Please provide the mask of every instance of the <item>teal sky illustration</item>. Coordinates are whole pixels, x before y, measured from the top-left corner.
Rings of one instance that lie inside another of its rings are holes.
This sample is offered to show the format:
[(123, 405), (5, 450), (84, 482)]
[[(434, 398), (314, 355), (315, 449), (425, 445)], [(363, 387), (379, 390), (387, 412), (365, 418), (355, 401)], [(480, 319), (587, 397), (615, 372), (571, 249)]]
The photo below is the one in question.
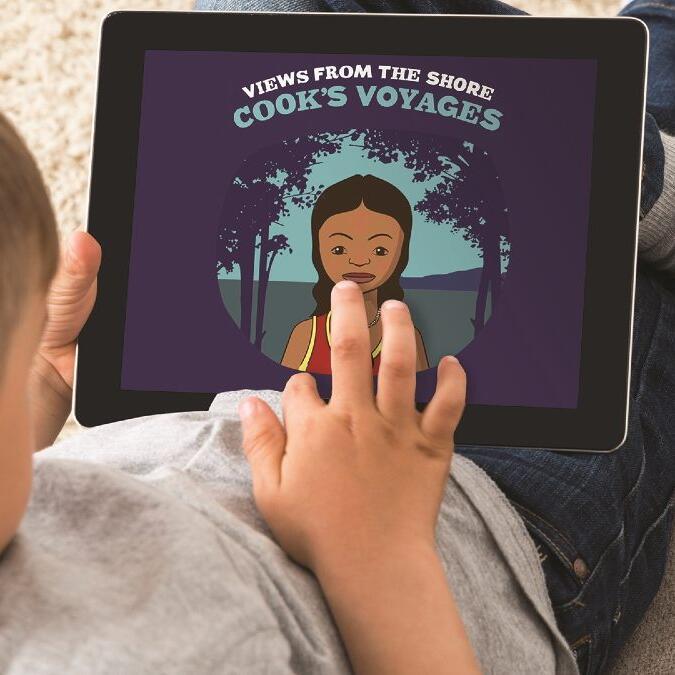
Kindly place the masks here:
[[(414, 183), (412, 173), (400, 160), (387, 164), (363, 157), (361, 148), (350, 145), (349, 139), (344, 140), (341, 151), (323, 159), (312, 167), (309, 176), (308, 189), (316, 188), (320, 185), (328, 186), (355, 174), (372, 174), (393, 184), (405, 194), (413, 209), (413, 225), (410, 246), (409, 262), (402, 276), (413, 277), (447, 273), (483, 266), (478, 250), (465, 241), (460, 233), (452, 233), (449, 225), (439, 225), (428, 221), (414, 209), (415, 204), (422, 198), (426, 189), (433, 186), (435, 181)], [(280, 225), (273, 225), (269, 235), (286, 234), (293, 252), (285, 251), (275, 258), (270, 277), (270, 281), (294, 281), (313, 282), (318, 278), (311, 260), (311, 233), (310, 229), (311, 209), (289, 205), (289, 214), (279, 219)], [(239, 268), (235, 265), (233, 272), (228, 274), (221, 268), (217, 275), (221, 279), (239, 279)]]

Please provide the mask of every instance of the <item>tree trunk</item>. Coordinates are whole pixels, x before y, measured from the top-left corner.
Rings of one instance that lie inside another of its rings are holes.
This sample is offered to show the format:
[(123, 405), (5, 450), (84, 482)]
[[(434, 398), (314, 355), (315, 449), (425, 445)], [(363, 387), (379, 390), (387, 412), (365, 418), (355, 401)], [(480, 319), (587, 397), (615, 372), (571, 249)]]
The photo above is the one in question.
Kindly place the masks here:
[(240, 328), (247, 340), (251, 340), (252, 308), (254, 260), (255, 252), (254, 241), (240, 242), (240, 248), (242, 255), (239, 261), (240, 273), (241, 278), (240, 283)]
[(477, 293), (475, 311), (475, 316), (473, 321), (474, 327), (474, 338), (478, 335), (484, 326), (485, 320), (485, 314), (489, 281), (489, 276), (487, 268), (487, 263), (486, 254), (484, 251), (484, 264), (482, 269)]
[(494, 258), (491, 267), (490, 277), (491, 287), (491, 314), (494, 313), (495, 309), (500, 301), (503, 277), (501, 271), (501, 237), (497, 236), (491, 244), (491, 246), (494, 252)]
[(498, 301), (501, 288), (500, 259), (499, 238), (491, 235), (485, 238), (483, 242), (483, 268), (481, 274), (477, 296), (474, 324), (474, 338), (483, 328), (486, 321), (487, 299), (489, 291), (491, 299), (491, 313), (494, 312), (495, 306)]
[(265, 304), (269, 273), (267, 264), (269, 235), (269, 225), (261, 228), (260, 234), (261, 238), (260, 243), (260, 251), (258, 269), (257, 306), (256, 318), (255, 339), (254, 343), (260, 350), (263, 336)]

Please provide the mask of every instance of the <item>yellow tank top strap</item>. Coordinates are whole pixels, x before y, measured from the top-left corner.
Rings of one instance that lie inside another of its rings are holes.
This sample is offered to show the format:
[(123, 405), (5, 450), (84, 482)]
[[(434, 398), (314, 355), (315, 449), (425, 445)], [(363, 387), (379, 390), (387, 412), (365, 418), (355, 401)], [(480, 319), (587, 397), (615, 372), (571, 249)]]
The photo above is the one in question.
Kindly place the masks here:
[(331, 340), (331, 324), (332, 310), (329, 310), (326, 321), (326, 334), (329, 347), (333, 346), (332, 345)]
[(316, 316), (312, 314), (312, 323), (310, 339), (308, 345), (305, 355), (298, 369), (298, 370), (302, 371), (306, 371), (309, 362), (314, 348), (316, 337)]

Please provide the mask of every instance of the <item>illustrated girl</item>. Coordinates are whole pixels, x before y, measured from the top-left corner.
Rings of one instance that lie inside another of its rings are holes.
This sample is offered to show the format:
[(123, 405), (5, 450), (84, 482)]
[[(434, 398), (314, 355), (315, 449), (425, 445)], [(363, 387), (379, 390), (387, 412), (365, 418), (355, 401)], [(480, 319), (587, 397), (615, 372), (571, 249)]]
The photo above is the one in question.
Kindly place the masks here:
[[(382, 340), (382, 329), (380, 321), (380, 305), (388, 299), (402, 300), (404, 296), (399, 277), (407, 264), (412, 224), (412, 210), (405, 195), (391, 183), (371, 175), (354, 175), (325, 189), (316, 202), (311, 215), (312, 259), (319, 277), (312, 291), (317, 305), (313, 315), (295, 326), (286, 345), (281, 364), (290, 368), (320, 374), (330, 374), (331, 325), (330, 296), (333, 285), (345, 279), (358, 283), (364, 295), (369, 328), (374, 375), (378, 373)], [(415, 328), (417, 349), (417, 371), (430, 368), (421, 333)]]

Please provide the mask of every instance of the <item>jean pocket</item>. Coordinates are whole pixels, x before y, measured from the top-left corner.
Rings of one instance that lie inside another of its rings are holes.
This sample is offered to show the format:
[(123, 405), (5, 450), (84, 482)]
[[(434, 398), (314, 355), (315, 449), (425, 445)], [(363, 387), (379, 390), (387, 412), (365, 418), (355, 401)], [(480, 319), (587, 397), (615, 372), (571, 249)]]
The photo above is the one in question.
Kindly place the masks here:
[(560, 529), (547, 520), (517, 502), (509, 500), (519, 514), (535, 544), (546, 579), (550, 597), (554, 610), (557, 606), (566, 605), (578, 595), (591, 571), (588, 565), (570, 538)]

